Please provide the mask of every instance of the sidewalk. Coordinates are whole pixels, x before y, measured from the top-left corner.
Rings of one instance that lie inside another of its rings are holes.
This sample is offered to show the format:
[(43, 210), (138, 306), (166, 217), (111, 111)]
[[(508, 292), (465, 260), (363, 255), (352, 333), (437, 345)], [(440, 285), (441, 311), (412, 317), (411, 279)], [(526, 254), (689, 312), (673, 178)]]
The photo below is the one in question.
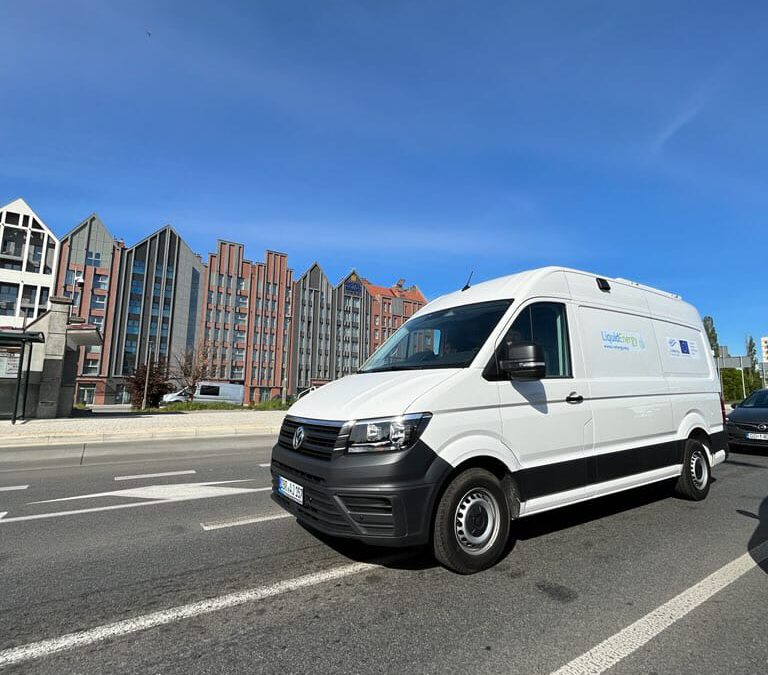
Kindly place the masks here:
[(235, 411), (196, 411), (154, 414), (124, 413), (110, 414), (102, 413), (91, 416), (44, 420), (33, 419), (12, 425), (9, 420), (0, 421), (0, 448), (114, 442), (134, 442), (139, 440), (197, 438), (240, 435), (277, 435), (286, 412), (282, 411)]

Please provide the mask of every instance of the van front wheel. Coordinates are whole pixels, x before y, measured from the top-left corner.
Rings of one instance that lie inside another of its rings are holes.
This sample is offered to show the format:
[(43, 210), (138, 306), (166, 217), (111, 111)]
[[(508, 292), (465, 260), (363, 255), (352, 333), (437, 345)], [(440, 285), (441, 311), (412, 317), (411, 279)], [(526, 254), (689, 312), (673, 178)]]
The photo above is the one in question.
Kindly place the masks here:
[(471, 468), (456, 476), (447, 487), (441, 498), (436, 511), (433, 532), (433, 549), (436, 559), (447, 568), (461, 574), (471, 574), (488, 568), (495, 564), (505, 551), (510, 529), (510, 512), (507, 498), (499, 480), (489, 471), (479, 468)]
[(704, 499), (708, 495), (711, 481), (711, 470), (706, 449), (700, 441), (691, 438), (686, 441), (683, 458), (683, 469), (675, 487), (675, 493), (679, 496), (690, 500), (699, 501)]

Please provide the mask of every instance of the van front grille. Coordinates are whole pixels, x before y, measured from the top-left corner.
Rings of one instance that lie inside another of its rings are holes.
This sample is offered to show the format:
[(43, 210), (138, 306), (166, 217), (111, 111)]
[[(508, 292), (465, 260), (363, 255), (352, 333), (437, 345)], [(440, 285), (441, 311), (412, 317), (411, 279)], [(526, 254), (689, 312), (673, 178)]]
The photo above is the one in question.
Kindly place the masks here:
[[(333, 451), (343, 425), (341, 422), (327, 422), (319, 420), (307, 420), (285, 416), (278, 438), (278, 443), (283, 447), (307, 455), (328, 460), (332, 458)], [(298, 449), (294, 449), (293, 444), (294, 436), (298, 427), (302, 427), (304, 431), (304, 440)]]

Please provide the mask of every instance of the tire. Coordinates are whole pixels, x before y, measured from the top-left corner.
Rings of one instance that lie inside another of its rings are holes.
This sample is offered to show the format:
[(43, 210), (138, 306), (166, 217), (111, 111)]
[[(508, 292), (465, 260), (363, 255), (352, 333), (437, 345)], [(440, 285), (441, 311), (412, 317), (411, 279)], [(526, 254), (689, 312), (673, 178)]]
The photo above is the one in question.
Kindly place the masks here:
[(675, 486), (675, 492), (677, 496), (694, 501), (699, 501), (705, 499), (709, 493), (711, 481), (711, 469), (706, 448), (701, 442), (695, 439), (689, 438), (685, 443), (683, 458), (683, 470)]
[(439, 501), (435, 514), (432, 539), (434, 556), (445, 567), (460, 574), (472, 574), (486, 569), (494, 565), (506, 551), (510, 528), (511, 514), (519, 512), (519, 501), (513, 481), (505, 481), (505, 486), (490, 472), (481, 468), (470, 468), (456, 476), (448, 485)]

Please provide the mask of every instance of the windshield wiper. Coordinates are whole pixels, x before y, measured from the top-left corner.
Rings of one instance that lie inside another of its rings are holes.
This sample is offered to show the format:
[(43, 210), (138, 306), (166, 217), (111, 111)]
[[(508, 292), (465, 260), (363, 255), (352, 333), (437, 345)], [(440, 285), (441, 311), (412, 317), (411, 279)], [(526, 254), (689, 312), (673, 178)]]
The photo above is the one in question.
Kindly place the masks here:
[(411, 364), (409, 365), (386, 366), (375, 368), (368, 370), (358, 370), (357, 373), (362, 374), (372, 373), (379, 372), (387, 372), (405, 370), (413, 370), (422, 369), (424, 366), (420, 364), (416, 365)]

